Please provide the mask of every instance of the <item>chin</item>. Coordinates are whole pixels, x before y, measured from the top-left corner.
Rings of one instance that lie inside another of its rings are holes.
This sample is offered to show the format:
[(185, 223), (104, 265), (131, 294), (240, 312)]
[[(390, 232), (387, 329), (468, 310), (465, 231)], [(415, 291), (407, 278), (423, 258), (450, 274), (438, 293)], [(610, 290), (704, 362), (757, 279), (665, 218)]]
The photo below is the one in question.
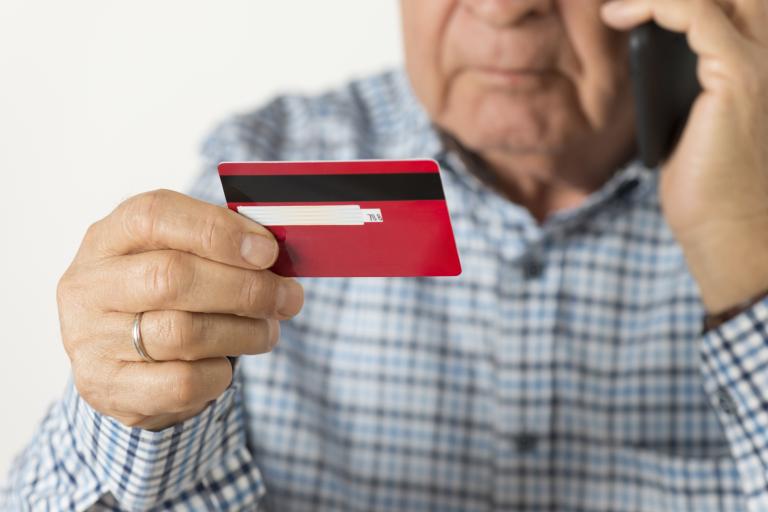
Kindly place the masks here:
[(441, 126), (452, 134), (468, 148), (476, 152), (501, 151), (513, 153), (553, 153), (566, 145), (569, 131), (562, 121), (550, 112), (550, 116), (524, 108), (506, 109), (500, 108), (474, 112), (458, 113), (454, 116), (447, 116)]
[(512, 94), (502, 91), (472, 90), (457, 90), (437, 120), (438, 124), (451, 133), (468, 148), (476, 152), (497, 151), (520, 153), (554, 153), (567, 146), (570, 139), (579, 135), (579, 118), (563, 96), (550, 89), (548, 94)]

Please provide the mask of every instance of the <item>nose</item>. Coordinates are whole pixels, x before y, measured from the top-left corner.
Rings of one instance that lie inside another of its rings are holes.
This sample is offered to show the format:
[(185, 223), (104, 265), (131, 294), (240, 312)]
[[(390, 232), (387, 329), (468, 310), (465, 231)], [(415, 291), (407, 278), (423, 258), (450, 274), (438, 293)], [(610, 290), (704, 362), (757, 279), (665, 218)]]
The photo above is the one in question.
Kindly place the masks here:
[(463, 5), (477, 17), (490, 24), (497, 27), (501, 27), (519, 24), (528, 18), (545, 15), (551, 11), (553, 0), (460, 0)]

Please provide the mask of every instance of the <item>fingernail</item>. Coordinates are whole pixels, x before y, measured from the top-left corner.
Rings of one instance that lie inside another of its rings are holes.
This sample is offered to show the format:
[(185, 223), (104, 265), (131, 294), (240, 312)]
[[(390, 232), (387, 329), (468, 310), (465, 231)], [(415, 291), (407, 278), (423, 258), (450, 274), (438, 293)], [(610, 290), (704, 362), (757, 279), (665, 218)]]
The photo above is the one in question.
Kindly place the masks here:
[(247, 262), (260, 268), (266, 268), (272, 265), (276, 257), (278, 248), (276, 242), (270, 239), (265, 236), (253, 234), (244, 234), (241, 246), (241, 255)]
[(283, 279), (277, 291), (277, 296), (276, 307), (278, 315), (285, 317), (291, 317), (296, 315), (300, 310), (303, 304), (303, 287), (295, 280), (289, 278)]

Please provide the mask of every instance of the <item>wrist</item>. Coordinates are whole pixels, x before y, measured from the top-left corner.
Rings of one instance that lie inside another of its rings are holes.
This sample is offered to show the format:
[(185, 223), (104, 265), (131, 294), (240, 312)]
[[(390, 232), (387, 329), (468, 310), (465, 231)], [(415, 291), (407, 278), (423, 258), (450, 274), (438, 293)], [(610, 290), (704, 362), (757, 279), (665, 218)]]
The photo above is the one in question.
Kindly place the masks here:
[(743, 304), (768, 291), (768, 225), (760, 224), (719, 222), (716, 229), (700, 229), (695, 233), (676, 235), (684, 253), (689, 269), (698, 286), (702, 301), (708, 313), (717, 314)]

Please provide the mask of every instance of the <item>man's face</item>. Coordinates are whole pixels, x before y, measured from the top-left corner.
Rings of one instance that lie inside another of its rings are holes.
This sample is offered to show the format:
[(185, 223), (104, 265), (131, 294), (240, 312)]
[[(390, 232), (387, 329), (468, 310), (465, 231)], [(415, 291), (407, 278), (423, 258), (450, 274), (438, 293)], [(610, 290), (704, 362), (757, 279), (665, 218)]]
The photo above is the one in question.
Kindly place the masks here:
[(597, 146), (616, 138), (617, 131), (626, 139), (631, 125), (631, 91), (628, 74), (625, 36), (608, 29), (600, 20), (599, 9), (604, 0), (401, 0), (407, 69), (416, 94), (435, 123), (455, 136), (467, 147), (481, 154), (487, 153), (552, 155), (568, 152), (585, 145)]

